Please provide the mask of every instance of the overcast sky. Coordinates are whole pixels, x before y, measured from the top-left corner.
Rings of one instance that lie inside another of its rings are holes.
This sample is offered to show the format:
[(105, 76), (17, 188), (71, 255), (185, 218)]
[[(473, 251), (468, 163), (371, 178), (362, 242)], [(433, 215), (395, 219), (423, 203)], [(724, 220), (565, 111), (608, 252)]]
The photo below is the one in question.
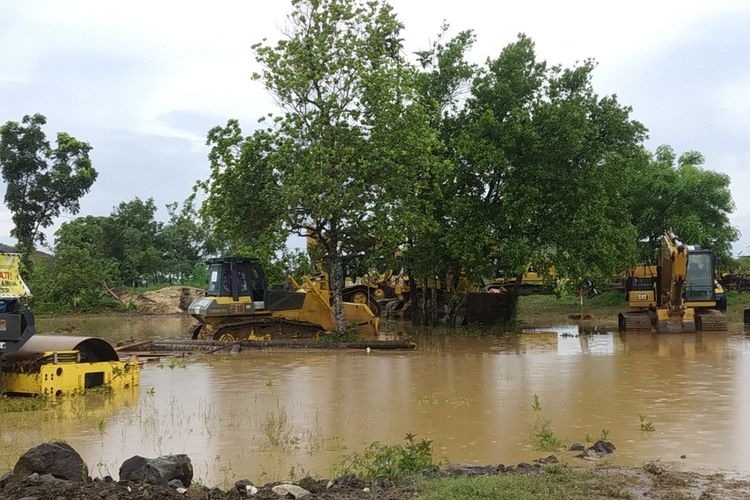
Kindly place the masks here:
[[(249, 79), (256, 68), (249, 45), (264, 39), (279, 39), (290, 4), (284, 1), (67, 1), (0, 0), (0, 124), (38, 111), (48, 117), (47, 136), (63, 130), (93, 145), (92, 160), (100, 175), (89, 194), (82, 199), (80, 215), (108, 215), (116, 204), (135, 198), (154, 198), (164, 219), (164, 204), (186, 199), (196, 180), (208, 177), (206, 130), (237, 117), (246, 132), (254, 128), (257, 118), (275, 108), (260, 84)], [(465, 0), (393, 0), (392, 4), (406, 28), (404, 35), (407, 52), (426, 48), (445, 19), (454, 32), (473, 28), (478, 40), (469, 57), (478, 64), (496, 55), (522, 31), (535, 40), (538, 58), (566, 66), (589, 57), (599, 61), (593, 82), (599, 94), (617, 94), (621, 102), (634, 107), (634, 117), (649, 127), (649, 149), (668, 142), (679, 152), (698, 150), (706, 156), (706, 167), (730, 175), (736, 208), (731, 221), (743, 233), (734, 253), (750, 254), (750, 95), (750, 1), (534, 1), (516, 2)], [(10, 243), (12, 221), (4, 204), (0, 209), (0, 241)], [(52, 232), (70, 216), (62, 218), (47, 234)]]

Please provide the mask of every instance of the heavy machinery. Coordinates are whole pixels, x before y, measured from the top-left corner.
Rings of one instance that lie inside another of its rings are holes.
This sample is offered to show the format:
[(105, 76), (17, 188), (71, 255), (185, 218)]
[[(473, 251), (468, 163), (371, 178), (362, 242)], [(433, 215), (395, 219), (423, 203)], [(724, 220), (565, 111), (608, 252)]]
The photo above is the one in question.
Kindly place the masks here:
[(722, 309), (726, 308), (725, 297), (720, 287), (717, 292), (712, 254), (709, 250), (694, 246), (685, 245), (670, 231), (666, 231), (660, 239), (655, 274), (653, 268), (646, 266), (628, 278), (626, 285), (627, 300), (631, 310), (620, 314), (618, 318), (620, 331), (651, 331), (652, 327), (656, 327), (657, 332), (669, 332), (722, 331), (727, 329), (726, 317)]
[[(300, 339), (313, 337), (336, 329), (327, 280), (314, 280), (304, 276), (301, 285), (291, 278), (292, 291), (282, 287), (268, 288), (263, 267), (257, 259), (242, 257), (223, 257), (209, 259), (209, 277), (206, 296), (193, 300), (187, 311), (200, 322), (192, 328), (192, 338), (228, 341), (243, 340)], [(345, 321), (360, 334), (373, 336), (378, 334), (379, 321), (366, 304), (344, 302)]]
[(139, 366), (137, 362), (123, 362), (110, 344), (101, 339), (90, 337), (44, 336), (36, 334), (34, 317), (29, 305), (32, 297), (19, 272), (20, 256), (14, 253), (0, 253), (0, 340), (1, 344), (0, 370), (2, 391), (6, 394), (17, 395), (37, 395), (53, 397), (79, 392), (104, 385), (113, 389), (134, 387), (139, 384)]

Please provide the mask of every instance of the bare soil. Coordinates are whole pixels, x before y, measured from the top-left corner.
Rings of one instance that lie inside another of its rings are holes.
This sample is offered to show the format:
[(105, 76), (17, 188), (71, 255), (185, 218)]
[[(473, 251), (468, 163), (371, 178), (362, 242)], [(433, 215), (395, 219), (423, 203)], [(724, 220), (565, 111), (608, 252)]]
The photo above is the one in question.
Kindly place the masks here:
[(171, 286), (156, 290), (140, 293), (132, 293), (125, 290), (119, 290), (113, 291), (126, 308), (130, 308), (135, 307), (138, 312), (142, 314), (176, 314), (185, 312), (190, 303), (196, 298), (204, 296), (204, 291), (199, 288), (184, 286)]

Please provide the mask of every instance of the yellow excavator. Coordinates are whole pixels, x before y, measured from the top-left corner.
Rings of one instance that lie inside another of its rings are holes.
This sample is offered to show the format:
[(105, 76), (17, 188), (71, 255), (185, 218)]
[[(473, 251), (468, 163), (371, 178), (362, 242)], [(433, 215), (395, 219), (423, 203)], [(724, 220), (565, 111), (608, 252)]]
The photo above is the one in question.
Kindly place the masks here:
[(82, 392), (87, 389), (104, 386), (114, 389), (130, 388), (138, 385), (140, 372), (137, 361), (121, 362), (117, 353), (111, 345), (102, 339), (91, 337), (50, 336), (36, 335), (34, 316), (29, 306), (32, 299), (31, 293), (19, 273), (20, 255), (16, 253), (0, 253), (0, 343), (0, 374), (2, 378), (0, 384), (3, 394), (54, 397)]
[(713, 257), (709, 250), (683, 244), (672, 231), (667, 231), (660, 237), (655, 274), (637, 273), (627, 279), (626, 286), (627, 299), (631, 310), (619, 314), (618, 323), (620, 331), (651, 331), (654, 326), (659, 333), (666, 332), (725, 331), (727, 327), (726, 317), (721, 309), (726, 307), (726, 303), (718, 300), (716, 287)]
[[(200, 322), (192, 328), (192, 339), (229, 341), (244, 340), (301, 339), (315, 337), (335, 329), (335, 322), (327, 280), (315, 280), (304, 276), (301, 284), (290, 278), (291, 290), (281, 287), (268, 287), (263, 267), (257, 259), (242, 257), (223, 257), (209, 259), (209, 276), (206, 296), (193, 300), (187, 311)], [(344, 314), (347, 324), (360, 335), (374, 336), (378, 334), (379, 319), (366, 304), (344, 302)]]

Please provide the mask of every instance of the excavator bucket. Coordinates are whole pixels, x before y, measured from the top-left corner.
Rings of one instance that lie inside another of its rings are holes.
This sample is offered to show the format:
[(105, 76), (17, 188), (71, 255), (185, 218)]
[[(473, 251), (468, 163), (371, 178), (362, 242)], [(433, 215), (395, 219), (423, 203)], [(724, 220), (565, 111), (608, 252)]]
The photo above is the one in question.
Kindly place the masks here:
[(656, 328), (658, 333), (691, 333), (696, 331), (696, 322), (694, 310), (691, 308), (686, 308), (681, 311), (676, 311), (665, 308), (661, 308), (656, 310)]

